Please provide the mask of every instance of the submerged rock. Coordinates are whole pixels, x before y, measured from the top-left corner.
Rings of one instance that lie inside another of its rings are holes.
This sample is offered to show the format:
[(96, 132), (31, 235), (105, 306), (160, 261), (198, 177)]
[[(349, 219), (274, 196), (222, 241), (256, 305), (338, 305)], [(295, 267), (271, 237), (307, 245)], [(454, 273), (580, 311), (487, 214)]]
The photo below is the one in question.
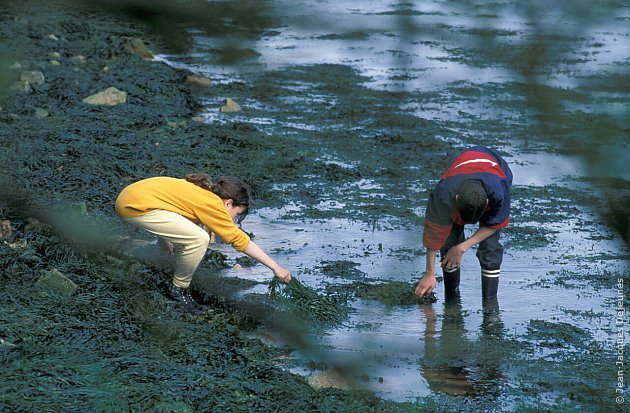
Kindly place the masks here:
[(82, 100), (85, 103), (95, 105), (102, 105), (113, 106), (122, 103), (126, 103), (126, 92), (118, 90), (114, 87), (111, 87), (92, 95)]
[(241, 106), (233, 100), (229, 98), (227, 98), (224, 102), (224, 103), (220, 108), (220, 112), (223, 113), (228, 113), (237, 112), (241, 111)]
[(36, 286), (41, 289), (50, 291), (70, 296), (75, 293), (77, 288), (76, 284), (65, 275), (55, 268), (42, 275), (36, 283)]

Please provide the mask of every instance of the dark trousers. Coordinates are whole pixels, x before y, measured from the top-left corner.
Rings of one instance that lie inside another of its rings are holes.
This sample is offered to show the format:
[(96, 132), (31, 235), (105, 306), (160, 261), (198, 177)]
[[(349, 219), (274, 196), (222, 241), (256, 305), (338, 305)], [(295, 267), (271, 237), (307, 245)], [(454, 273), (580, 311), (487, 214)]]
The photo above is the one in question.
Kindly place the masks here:
[[(479, 261), (482, 270), (491, 271), (499, 270), (503, 259), (504, 246), (499, 242), (500, 230), (497, 230), (494, 234), (479, 243), (476, 255)], [(465, 240), (464, 231), (464, 226), (454, 224), (450, 234), (440, 252), (440, 256), (443, 257), (450, 248), (464, 241)]]

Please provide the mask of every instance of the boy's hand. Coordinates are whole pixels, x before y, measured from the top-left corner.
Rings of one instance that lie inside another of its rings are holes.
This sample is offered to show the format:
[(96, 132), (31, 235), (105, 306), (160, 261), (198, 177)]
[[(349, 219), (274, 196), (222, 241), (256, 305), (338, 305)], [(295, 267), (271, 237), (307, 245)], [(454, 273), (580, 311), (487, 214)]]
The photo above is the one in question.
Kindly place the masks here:
[(434, 273), (426, 273), (423, 277), (418, 283), (414, 291), (416, 295), (421, 297), (429, 294), (433, 291), (436, 285), (436, 278)]
[(443, 259), (441, 264), (443, 269), (448, 272), (456, 269), (460, 267), (463, 255), (466, 251), (459, 245), (455, 245), (448, 250)]

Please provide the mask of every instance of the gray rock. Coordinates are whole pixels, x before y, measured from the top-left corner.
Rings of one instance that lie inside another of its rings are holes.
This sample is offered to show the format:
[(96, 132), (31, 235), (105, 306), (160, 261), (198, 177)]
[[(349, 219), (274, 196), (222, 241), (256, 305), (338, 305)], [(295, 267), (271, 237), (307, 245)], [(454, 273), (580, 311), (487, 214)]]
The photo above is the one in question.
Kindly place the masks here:
[(220, 112), (223, 113), (229, 113), (242, 111), (240, 105), (228, 97), (224, 102), (223, 106), (220, 107)]
[(126, 103), (126, 92), (118, 90), (114, 87), (111, 87), (85, 98), (82, 102), (93, 105), (100, 105), (113, 106), (122, 103)]

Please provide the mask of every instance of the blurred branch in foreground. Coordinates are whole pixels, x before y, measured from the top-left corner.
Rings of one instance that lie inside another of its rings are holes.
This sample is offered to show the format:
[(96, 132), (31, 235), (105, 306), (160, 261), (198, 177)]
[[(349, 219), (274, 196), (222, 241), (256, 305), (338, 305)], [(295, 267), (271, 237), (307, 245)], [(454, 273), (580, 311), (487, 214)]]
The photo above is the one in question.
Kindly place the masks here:
[[(630, 70), (628, 66), (616, 73), (602, 73), (597, 76), (575, 76), (572, 80), (578, 83), (571, 89), (590, 93), (589, 99), (592, 112), (586, 113), (574, 110), (567, 100), (563, 89), (545, 87), (548, 81), (543, 74), (543, 66), (555, 62), (561, 63), (561, 56), (552, 54), (553, 48), (548, 47), (557, 36), (586, 37), (594, 26), (611, 23), (620, 18), (624, 8), (607, 7), (593, 7), (590, 2), (577, 2), (553, 4), (540, 1), (535, 1), (527, 4), (522, 11), (534, 25), (534, 34), (519, 60), (512, 62), (512, 70), (520, 73), (527, 83), (526, 96), (530, 106), (538, 111), (538, 120), (549, 142), (554, 141), (559, 129), (570, 128), (576, 131), (572, 139), (561, 141), (566, 152), (578, 154), (589, 166), (588, 180), (598, 188), (607, 202), (606, 208), (598, 211), (606, 224), (619, 233), (626, 245), (630, 245), (630, 149), (630, 123), (630, 109), (627, 105), (620, 112), (614, 109), (614, 101), (598, 102), (594, 96), (599, 91), (604, 90), (616, 95), (627, 95), (630, 91)], [(571, 50), (566, 54), (577, 53), (577, 50)]]
[[(251, 0), (240, 0), (225, 2), (218, 2), (202, 0), (51, 0), (47, 6), (70, 7), (83, 13), (104, 12), (117, 16), (123, 16), (144, 25), (156, 35), (171, 52), (184, 53), (190, 50), (194, 43), (190, 29), (212, 37), (220, 38), (228, 56), (233, 47), (237, 52), (241, 40), (259, 35), (273, 26), (275, 19), (266, 2)], [(0, 6), (0, 15), (30, 18), (24, 14), (30, 4), (37, 8), (37, 0), (6, 0)]]
[(265, 2), (250, 0), (241, 0), (226, 2), (216, 2), (201, 0), (66, 0), (78, 7), (89, 7), (117, 14), (122, 14), (135, 20), (147, 24), (164, 42), (167, 47), (176, 52), (184, 52), (188, 50), (192, 41), (187, 33), (183, 32), (181, 28), (193, 28), (211, 36), (223, 37), (224, 43), (238, 45), (238, 39), (244, 36), (260, 33), (270, 28), (273, 21)]

